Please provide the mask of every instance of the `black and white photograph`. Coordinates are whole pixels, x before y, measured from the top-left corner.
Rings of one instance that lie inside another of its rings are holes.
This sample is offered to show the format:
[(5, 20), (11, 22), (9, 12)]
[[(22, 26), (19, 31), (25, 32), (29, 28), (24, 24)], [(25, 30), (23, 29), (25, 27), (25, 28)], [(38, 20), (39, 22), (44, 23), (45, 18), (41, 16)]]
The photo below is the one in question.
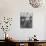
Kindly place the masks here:
[(31, 15), (29, 16), (20, 16), (20, 27), (23, 28), (32, 28), (32, 16)]

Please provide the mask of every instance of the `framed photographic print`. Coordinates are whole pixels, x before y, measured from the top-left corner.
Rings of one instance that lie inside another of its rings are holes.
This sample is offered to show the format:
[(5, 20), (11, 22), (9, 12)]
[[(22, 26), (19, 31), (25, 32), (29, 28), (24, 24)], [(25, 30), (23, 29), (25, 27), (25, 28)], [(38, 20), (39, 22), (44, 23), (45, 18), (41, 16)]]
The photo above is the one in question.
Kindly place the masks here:
[(20, 28), (32, 28), (32, 14), (27, 12), (23, 12), (25, 13), (21, 13), (20, 20)]

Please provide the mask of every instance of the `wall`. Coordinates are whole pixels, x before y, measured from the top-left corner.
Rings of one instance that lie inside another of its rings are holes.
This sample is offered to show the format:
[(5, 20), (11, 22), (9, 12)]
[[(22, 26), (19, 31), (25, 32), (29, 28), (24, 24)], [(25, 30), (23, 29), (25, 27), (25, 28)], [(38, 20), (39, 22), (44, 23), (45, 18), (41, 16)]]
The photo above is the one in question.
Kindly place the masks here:
[[(13, 20), (12, 25), (10, 31), (7, 32), (9, 33), (18, 40), (26, 40), (30, 38), (28, 37), (32, 37), (35, 33), (36, 34), (38, 39), (40, 40), (44, 40), (45, 38), (45, 33), (46, 35), (45, 30), (46, 30), (45, 27), (45, 20), (46, 22), (45, 18), (46, 12), (45, 14), (46, 10), (46, 9), (44, 5), (42, 6), (44, 7), (36, 8), (31, 7), (28, 0), (0, 0), (0, 18), (1, 20), (4, 16), (9, 17), (13, 17)], [(20, 13), (21, 11), (26, 12), (33, 12), (33, 28), (31, 29), (21, 29), (20, 26)], [(1, 31), (0, 30), (0, 35), (3, 35), (1, 33), (5, 34)], [(3, 39), (5, 38), (1, 36), (0, 36), (0, 39), (4, 38)]]

